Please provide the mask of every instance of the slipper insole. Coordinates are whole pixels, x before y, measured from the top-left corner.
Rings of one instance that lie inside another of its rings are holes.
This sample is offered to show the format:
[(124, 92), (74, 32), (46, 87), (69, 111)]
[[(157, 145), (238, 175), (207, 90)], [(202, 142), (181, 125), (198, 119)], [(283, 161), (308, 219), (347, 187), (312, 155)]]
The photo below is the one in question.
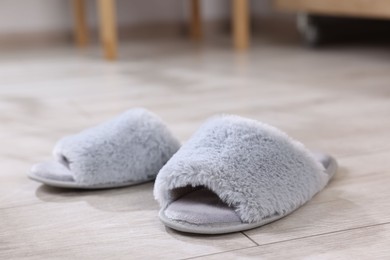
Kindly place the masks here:
[(31, 173), (41, 178), (42, 178), (55, 181), (66, 182), (74, 182), (73, 174), (72, 173), (67, 166), (67, 164), (63, 162), (52, 161), (49, 161), (38, 164), (34, 165), (35, 166), (31, 169)]

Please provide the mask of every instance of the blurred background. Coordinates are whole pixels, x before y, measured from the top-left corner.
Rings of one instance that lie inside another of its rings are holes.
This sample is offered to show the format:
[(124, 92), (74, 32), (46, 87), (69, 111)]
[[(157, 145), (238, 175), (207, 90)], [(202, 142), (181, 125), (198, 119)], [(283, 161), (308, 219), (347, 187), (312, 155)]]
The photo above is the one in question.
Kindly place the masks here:
[(275, 26), (288, 28), (284, 31), (291, 31), (294, 27), (300, 32), (303, 39), (312, 46), (329, 39), (348, 40), (353, 34), (355, 41), (368, 41), (361, 34), (371, 33), (371, 37), (375, 36), (375, 40), (386, 38), (387, 29), (389, 24), (386, 20), (389, 14), (385, 1), (379, 1), (373, 5), (357, 0), (348, 1), (341, 3), (330, 1), (291, 1), (277, 0), (237, 1), (215, 0), (211, 1), (191, 0), (167, 0), (163, 1), (153, 0), (148, 1), (134, 0), (130, 1), (110, 0), (103, 1), (85, 0), (37, 0), (33, 2), (22, 3), (18, 1), (4, 0), (0, 10), (0, 46), (18, 46), (22, 45), (63, 43), (74, 41), (83, 46), (90, 42), (99, 43), (98, 35), (105, 27), (115, 31), (115, 38), (120, 37), (121, 41), (142, 36), (155, 37), (184, 35), (187, 31), (193, 37), (202, 38), (204, 32), (209, 35), (218, 32), (222, 35), (234, 29), (234, 21), (241, 21), (240, 27), (248, 27), (251, 33), (259, 33), (272, 30)]
[[(205, 1), (193, 1), (169, 0), (163, 1), (153, 0), (145, 2), (140, 0), (126, 1), (57, 0), (53, 1), (47, 0), (39, 0), (29, 3), (22, 3), (18, 1), (4, 0), (0, 11), (1, 17), (0, 34), (1, 43), (7, 43), (16, 44), (18, 38), (23, 41), (27, 39), (31, 42), (48, 42), (69, 40), (73, 37), (75, 24), (80, 18), (80, 12), (94, 41), (99, 30), (99, 4), (109, 6), (105, 8), (110, 14), (110, 7), (115, 5), (115, 30), (119, 31), (120, 37), (124, 39), (132, 36), (146, 35), (151, 36), (171, 35), (185, 32), (190, 21), (193, 3), (198, 3), (202, 22), (217, 27), (224, 27), (231, 14), (231, 3), (223, 0)], [(262, 1), (252, 1), (253, 8), (247, 10), (259, 16), (271, 13), (270, 3)]]

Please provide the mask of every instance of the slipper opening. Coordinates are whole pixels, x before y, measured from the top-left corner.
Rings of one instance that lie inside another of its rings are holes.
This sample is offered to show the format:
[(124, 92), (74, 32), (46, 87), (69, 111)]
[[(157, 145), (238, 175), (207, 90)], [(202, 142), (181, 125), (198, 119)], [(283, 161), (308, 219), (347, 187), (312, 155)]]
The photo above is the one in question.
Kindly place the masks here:
[(203, 186), (197, 186), (195, 187), (187, 186), (182, 188), (171, 190), (172, 194), (181, 195), (178, 199), (169, 204), (164, 211), (165, 216), (171, 220), (194, 225), (210, 225), (215, 224), (242, 223), (234, 208), (223, 202), (214, 192)]

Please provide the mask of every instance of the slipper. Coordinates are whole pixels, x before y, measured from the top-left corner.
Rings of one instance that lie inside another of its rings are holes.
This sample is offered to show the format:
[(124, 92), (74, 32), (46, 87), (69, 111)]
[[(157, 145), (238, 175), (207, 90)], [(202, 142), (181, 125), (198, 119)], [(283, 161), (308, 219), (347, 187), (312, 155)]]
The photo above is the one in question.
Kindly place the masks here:
[(92, 189), (110, 188), (128, 186), (154, 180), (158, 172), (162, 167), (179, 148), (180, 144), (174, 137), (162, 121), (155, 115), (144, 109), (137, 108), (129, 110), (113, 119), (97, 126), (85, 130), (75, 135), (69, 136), (59, 140), (53, 151), (54, 160), (34, 165), (28, 175), (32, 179), (50, 186), (69, 188)]
[(156, 179), (154, 190), (154, 195), (161, 207), (159, 214), (160, 219), (165, 225), (178, 231), (203, 234), (217, 234), (241, 231), (261, 226), (281, 218), (289, 214), (311, 199), (316, 193), (323, 189), (335, 173), (337, 169), (337, 163), (330, 155), (309, 152), (302, 144), (292, 139), (276, 128), (260, 122), (235, 116), (226, 115), (212, 118), (208, 121), (188, 140), (160, 171)]

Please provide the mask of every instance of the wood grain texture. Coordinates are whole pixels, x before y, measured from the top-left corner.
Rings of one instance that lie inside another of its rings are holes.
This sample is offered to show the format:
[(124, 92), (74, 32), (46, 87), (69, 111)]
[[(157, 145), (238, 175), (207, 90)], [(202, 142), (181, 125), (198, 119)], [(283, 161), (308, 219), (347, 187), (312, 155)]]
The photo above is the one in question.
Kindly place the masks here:
[[(72, 46), (55, 48), (12, 50), (0, 50), (0, 144), (0, 259), (70, 259), (130, 259), (182, 259), (194, 257), (237, 259), (242, 258), (291, 259), (344, 259), (350, 256), (358, 259), (389, 258), (390, 186), (390, 91), (388, 84), (390, 77), (389, 48), (376, 46), (332, 47), (320, 51), (306, 50), (294, 39), (279, 40), (268, 35), (260, 35), (248, 53), (235, 53), (225, 46), (211, 42), (201, 47), (178, 40), (161, 40), (157, 47), (154, 41), (137, 41), (123, 44), (123, 57), (115, 65), (96, 58), (100, 52), (98, 47), (85, 54), (76, 53)], [(264, 121), (282, 129), (311, 148), (328, 152), (336, 157), (340, 164), (340, 171), (328, 187), (300, 209), (280, 221), (247, 232), (218, 236), (195, 236), (178, 233), (165, 228), (157, 219), (158, 207), (152, 196), (152, 183), (120, 189), (87, 192), (51, 189), (29, 180), (25, 174), (33, 163), (49, 159), (52, 147), (58, 139), (113, 117), (127, 109), (138, 106), (146, 107), (161, 116), (180, 140), (185, 141), (205, 119), (217, 113), (232, 113)]]
[(331, 0), (274, 0), (274, 4), (278, 9), (299, 12), (317, 13), (321, 14), (340, 15), (358, 16), (369, 17), (373, 17), (390, 18), (390, 5), (389, 1), (385, 0), (349, 0), (345, 1)]

